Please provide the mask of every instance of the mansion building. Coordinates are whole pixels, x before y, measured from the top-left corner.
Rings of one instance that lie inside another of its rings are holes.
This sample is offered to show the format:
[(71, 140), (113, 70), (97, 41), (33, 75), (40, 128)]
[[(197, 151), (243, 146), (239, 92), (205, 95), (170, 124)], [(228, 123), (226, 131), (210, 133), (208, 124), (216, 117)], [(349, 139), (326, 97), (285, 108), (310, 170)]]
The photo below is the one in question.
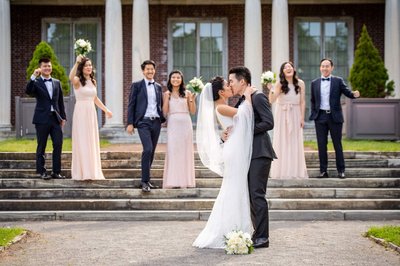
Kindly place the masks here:
[(331, 57), (336, 65), (333, 74), (347, 79), (353, 62), (356, 45), (364, 23), (389, 72), (389, 80), (395, 80), (395, 98), (400, 98), (400, 1), (396, 0), (56, 0), (0, 0), (0, 131), (15, 131), (16, 96), (25, 97), (26, 71), (36, 46), (41, 41), (46, 41), (51, 45), (68, 75), (75, 61), (73, 45), (76, 39), (83, 38), (90, 41), (94, 50), (89, 55), (96, 69), (99, 96), (113, 113), (113, 117), (109, 119), (99, 116), (101, 128), (120, 129), (126, 125), (127, 108), (131, 82), (142, 78), (140, 64), (147, 59), (153, 59), (157, 64), (155, 80), (166, 89), (168, 73), (176, 68), (184, 72), (185, 82), (196, 76), (206, 81), (217, 75), (227, 77), (230, 67), (244, 65), (251, 69), (253, 85), (261, 89), (260, 74), (268, 69), (278, 73), (280, 65), (285, 61), (291, 61), (295, 64), (298, 76), (306, 82), (306, 118), (310, 107), (310, 81), (320, 76), (319, 65), (321, 58)]

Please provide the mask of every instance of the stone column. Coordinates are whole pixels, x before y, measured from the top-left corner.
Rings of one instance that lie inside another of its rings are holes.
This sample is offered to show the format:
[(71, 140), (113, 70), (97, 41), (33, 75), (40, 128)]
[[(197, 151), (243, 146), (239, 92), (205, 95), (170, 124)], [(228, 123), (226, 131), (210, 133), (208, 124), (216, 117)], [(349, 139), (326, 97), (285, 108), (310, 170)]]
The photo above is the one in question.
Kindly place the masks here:
[(11, 131), (11, 31), (10, 8), (10, 0), (0, 0), (0, 55), (1, 61), (0, 68), (0, 78), (1, 82), (0, 87), (0, 131)]
[(133, 0), (132, 30), (132, 82), (143, 78), (142, 71), (140, 67), (141, 63), (145, 60), (150, 59), (150, 43), (149, 22), (150, 24), (149, 15), (149, 5), (148, 0)]
[(259, 89), (261, 88), (260, 79), (262, 71), (263, 65), (262, 61), (263, 57), (262, 48), (262, 32), (261, 5), (260, 0), (246, 0), (245, 5), (245, 29), (244, 58), (244, 62), (245, 66), (249, 68), (251, 72), (252, 76), (252, 85), (255, 86)]
[(271, 65), (272, 71), (279, 75), (279, 71), (280, 65), (284, 62), (289, 60), (289, 31), (288, 4), (288, 0), (273, 0), (272, 5), (272, 18), (271, 51)]
[(123, 126), (123, 49), (122, 26), (122, 8), (120, 0), (106, 0), (105, 34), (105, 104), (113, 113), (113, 117), (106, 120), (104, 127), (109, 128), (115, 128), (113, 127), (122, 128)]
[(389, 80), (394, 80), (395, 84), (395, 98), (400, 98), (400, 67), (399, 63), (400, 55), (400, 4), (398, 0), (386, 0), (385, 17), (385, 52), (384, 50), (385, 58), (385, 65), (388, 70)]

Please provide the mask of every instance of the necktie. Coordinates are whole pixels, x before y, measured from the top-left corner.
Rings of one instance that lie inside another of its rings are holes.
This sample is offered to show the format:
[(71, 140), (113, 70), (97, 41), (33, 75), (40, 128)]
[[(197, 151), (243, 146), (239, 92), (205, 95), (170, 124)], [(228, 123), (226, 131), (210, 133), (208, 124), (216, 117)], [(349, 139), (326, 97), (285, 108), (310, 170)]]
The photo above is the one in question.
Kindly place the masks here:
[(330, 78), (322, 78), (322, 81), (330, 81)]
[(154, 85), (155, 82), (148, 82), (148, 85)]
[(238, 108), (241, 103), (245, 100), (245, 96), (243, 94), (239, 99), (235, 106), (235, 108)]
[(48, 79), (44, 79), (44, 82), (52, 82), (52, 79), (50, 78)]

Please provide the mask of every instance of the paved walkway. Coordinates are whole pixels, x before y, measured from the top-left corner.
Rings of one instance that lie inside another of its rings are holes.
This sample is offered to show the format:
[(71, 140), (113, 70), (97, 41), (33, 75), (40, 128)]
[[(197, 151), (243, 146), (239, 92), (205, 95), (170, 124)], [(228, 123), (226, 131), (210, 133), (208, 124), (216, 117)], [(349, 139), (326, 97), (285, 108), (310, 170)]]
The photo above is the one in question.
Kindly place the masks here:
[(283, 265), (287, 266), (296, 265), (351, 265), (374, 266), (379, 265), (400, 266), (400, 254), (385, 248), (361, 236), (370, 226), (390, 224), (399, 225), (400, 221), (380, 222), (335, 221), (313, 222), (271, 222), (270, 238), (272, 242), (269, 249), (257, 249), (252, 255), (225, 255), (223, 250), (198, 249), (191, 246), (192, 242), (204, 226), (206, 222), (121, 222), (112, 221), (108, 222), (20, 222), (0, 223), (0, 226), (19, 226), (29, 229), (34, 232), (31, 236), (0, 254), (0, 265), (143, 265)]

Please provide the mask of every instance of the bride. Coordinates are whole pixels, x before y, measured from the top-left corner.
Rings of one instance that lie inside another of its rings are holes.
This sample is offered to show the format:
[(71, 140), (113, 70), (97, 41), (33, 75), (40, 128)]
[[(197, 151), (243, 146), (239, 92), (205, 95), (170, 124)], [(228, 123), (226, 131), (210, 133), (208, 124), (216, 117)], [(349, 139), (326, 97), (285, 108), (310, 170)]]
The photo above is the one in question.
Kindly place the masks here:
[[(201, 248), (225, 248), (225, 235), (233, 230), (240, 230), (251, 235), (253, 230), (250, 213), (250, 206), (247, 176), (251, 159), (254, 121), (251, 100), (252, 87), (248, 87), (245, 91), (245, 99), (238, 108), (230, 107), (227, 103), (228, 98), (232, 96), (232, 90), (228, 85), (227, 81), (220, 77), (215, 77), (211, 83), (207, 83), (200, 96), (196, 135), (197, 147), (201, 161), (206, 167), (223, 177), (222, 184), (206, 226), (194, 242), (193, 246)], [(229, 139), (222, 145), (218, 129), (217, 121), (224, 130), (229, 129)]]

